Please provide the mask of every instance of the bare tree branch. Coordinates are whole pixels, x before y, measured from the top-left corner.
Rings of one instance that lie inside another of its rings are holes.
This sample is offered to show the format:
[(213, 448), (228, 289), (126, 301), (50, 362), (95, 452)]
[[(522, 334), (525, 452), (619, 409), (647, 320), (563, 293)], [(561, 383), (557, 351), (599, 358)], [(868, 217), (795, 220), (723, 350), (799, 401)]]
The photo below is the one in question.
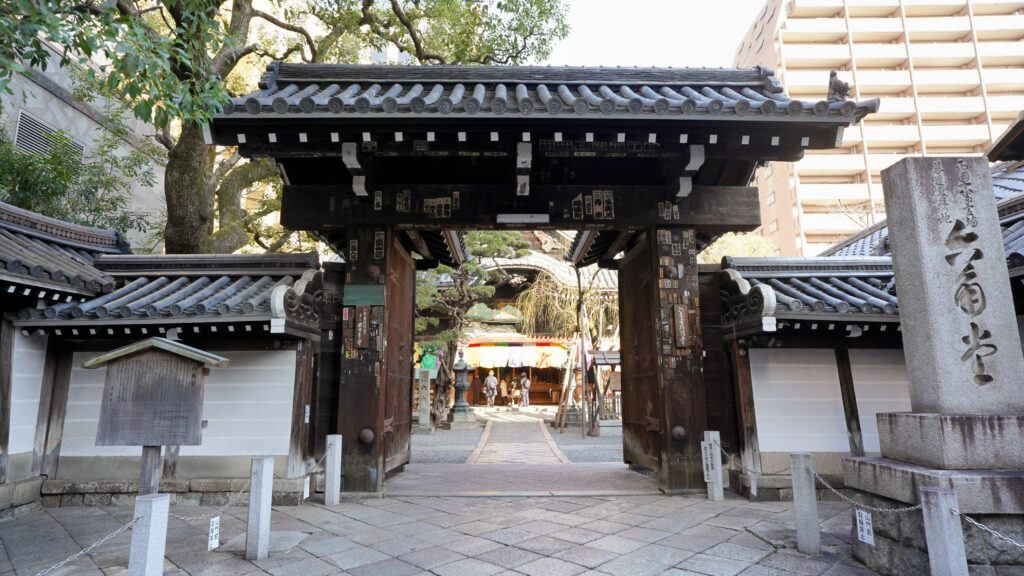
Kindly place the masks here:
[(416, 28), (397, 0), (391, 0), (391, 6), (393, 12), (405, 28), (413, 43), (415, 56), (421, 61), (434, 61), (440, 64), (446, 64), (446, 60), (439, 55), (427, 52), (424, 47), (420, 33)]
[(282, 29), (296, 33), (303, 36), (310, 52), (310, 56), (308, 60), (303, 52), (302, 59), (307, 62), (315, 62), (317, 59), (317, 46), (312, 36), (304, 27), (288, 23), (279, 19), (274, 16), (258, 10), (253, 10), (253, 17), (260, 18)]

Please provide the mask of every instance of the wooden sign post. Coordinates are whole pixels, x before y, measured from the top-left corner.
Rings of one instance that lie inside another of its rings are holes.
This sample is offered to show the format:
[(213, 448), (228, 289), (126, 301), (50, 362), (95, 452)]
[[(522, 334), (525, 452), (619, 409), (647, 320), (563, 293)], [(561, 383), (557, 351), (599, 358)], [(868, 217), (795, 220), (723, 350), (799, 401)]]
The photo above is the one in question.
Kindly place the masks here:
[(107, 367), (96, 440), (96, 446), (142, 446), (139, 495), (157, 494), (161, 473), (161, 447), (167, 445), (201, 445), (203, 392), (204, 377), (209, 367), (224, 367), (229, 363), (227, 359), (168, 339), (155, 337), (126, 346), (91, 359), (84, 364), (85, 368)]

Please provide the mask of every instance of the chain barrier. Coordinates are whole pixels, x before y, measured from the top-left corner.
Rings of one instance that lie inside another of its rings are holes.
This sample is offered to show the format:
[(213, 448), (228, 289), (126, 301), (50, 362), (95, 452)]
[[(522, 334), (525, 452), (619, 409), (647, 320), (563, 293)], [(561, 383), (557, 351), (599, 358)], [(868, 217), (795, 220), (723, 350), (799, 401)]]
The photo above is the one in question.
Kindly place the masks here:
[(993, 529), (986, 526), (963, 513), (953, 507), (952, 512), (962, 518), (968, 523), (991, 535), (996, 538), (1005, 542), (1013, 546), (1022, 551), (1024, 551), (1024, 545), (1008, 537)]
[(230, 507), (237, 503), (244, 495), (248, 493), (251, 481), (252, 480), (248, 480), (241, 490), (233, 494), (224, 505), (211, 512), (195, 516), (183, 516), (172, 513), (169, 516), (176, 519), (189, 522), (209, 519), (220, 514)]
[(327, 472), (325, 468), (320, 468), (320, 466), (324, 461), (329, 451), (325, 449), (324, 453), (322, 455), (313, 465), (313, 469), (310, 475), (314, 475), (318, 476), (323, 475)]
[(922, 505), (920, 504), (905, 507), (895, 508), (873, 507), (856, 501), (843, 494), (837, 489), (830, 484), (820, 475), (815, 471), (811, 471), (818, 482), (822, 483), (825, 487), (842, 500), (853, 505), (856, 508), (873, 512), (885, 513), (889, 512), (896, 513), (903, 513), (910, 512), (922, 509)]
[(120, 527), (111, 533), (62, 561), (55, 564), (35, 574), (35, 576), (44, 576), (62, 567), (67, 564), (72, 562), (89, 553), (130, 528), (143, 519), (140, 515), (128, 523)]
[(747, 468), (742, 462), (742, 458), (738, 455), (734, 456), (725, 451), (719, 442), (714, 442), (715, 445), (731, 467), (734, 460), (739, 462), (740, 470), (745, 474), (753, 476), (771, 476), (785, 474), (791, 470), (790, 466), (780, 469), (768, 472), (758, 471)]

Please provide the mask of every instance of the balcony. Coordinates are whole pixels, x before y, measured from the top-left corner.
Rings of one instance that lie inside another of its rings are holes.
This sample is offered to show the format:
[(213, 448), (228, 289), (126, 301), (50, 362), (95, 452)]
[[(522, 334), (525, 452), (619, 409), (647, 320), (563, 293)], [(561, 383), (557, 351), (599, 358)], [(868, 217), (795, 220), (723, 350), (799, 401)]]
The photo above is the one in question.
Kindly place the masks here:
[(979, 96), (977, 97), (921, 97), (918, 101), (918, 106), (923, 120), (927, 121), (938, 120), (965, 120), (974, 118), (984, 114), (984, 100)]
[[(841, 201), (849, 203), (867, 202), (870, 197), (867, 183), (843, 184), (806, 184), (800, 183), (797, 188), (797, 197), (801, 204), (806, 205), (826, 206), (835, 204)], [(880, 185), (877, 192), (881, 192)]]
[(814, 18), (831, 17), (842, 14), (843, 6), (842, 0), (792, 0), (789, 3), (789, 18)]
[(910, 51), (915, 67), (958, 67), (973, 64), (975, 57), (973, 44), (965, 42), (959, 43), (947, 42), (939, 43), (911, 43)]
[(1024, 70), (1012, 68), (1008, 69), (989, 68), (983, 70), (983, 75), (986, 85), (986, 89), (989, 94), (998, 93), (1014, 93), (1019, 94), (1024, 92)]
[(859, 43), (853, 45), (853, 51), (859, 69), (869, 68), (873, 67), (880, 68), (890, 68), (902, 65), (906, 59), (906, 48), (902, 43), (898, 44), (881, 44)]
[(846, 27), (844, 18), (790, 18), (784, 21), (784, 27), (780, 32), (784, 43), (799, 43), (834, 42), (846, 37)]
[(982, 41), (1003, 40), (1019, 40), (1024, 39), (1024, 15), (976, 15), (974, 19), (977, 38)]
[(981, 57), (983, 66), (1001, 66), (1024, 65), (1024, 43), (1017, 41), (1015, 42), (979, 42), (978, 46), (978, 50)]
[(855, 43), (864, 42), (886, 42), (896, 40), (902, 37), (903, 31), (901, 20), (898, 18), (850, 18), (850, 32)]
[(1021, 110), (1024, 110), (1024, 95), (1015, 95), (989, 94), (988, 100), (989, 106), (989, 110), (993, 117), (1008, 120), (1015, 119)]
[(880, 146), (890, 148), (904, 146), (912, 146), (918, 143), (920, 137), (916, 125), (898, 125), (886, 126), (870, 125), (863, 127), (864, 135), (868, 142), (869, 150), (871, 146)]
[(871, 224), (870, 216), (852, 208), (849, 216), (840, 212), (832, 213), (802, 213), (800, 219), (801, 228), (805, 235), (830, 235), (835, 234), (845, 236), (854, 234)]
[(922, 133), (927, 147), (952, 148), (972, 148), (978, 146), (988, 145), (991, 140), (987, 124), (977, 124), (975, 125), (925, 125), (921, 127)]
[[(914, 75), (918, 94), (967, 92), (978, 88), (979, 82), (978, 70), (969, 69), (916, 69)], [(1001, 77), (1000, 75), (993, 75), (992, 78)]]
[(804, 158), (795, 164), (797, 172), (800, 176), (851, 176), (862, 174), (865, 169), (863, 155), (858, 153), (842, 154), (816, 154), (808, 153)]
[(787, 69), (807, 68), (822, 69), (831, 69), (845, 66), (849, 61), (849, 47), (845, 44), (784, 44), (782, 50), (782, 58)]
[(975, 0), (972, 2), (974, 15), (986, 15), (1009, 14), (1019, 11), (1024, 10), (1024, 1), (1018, 0)]

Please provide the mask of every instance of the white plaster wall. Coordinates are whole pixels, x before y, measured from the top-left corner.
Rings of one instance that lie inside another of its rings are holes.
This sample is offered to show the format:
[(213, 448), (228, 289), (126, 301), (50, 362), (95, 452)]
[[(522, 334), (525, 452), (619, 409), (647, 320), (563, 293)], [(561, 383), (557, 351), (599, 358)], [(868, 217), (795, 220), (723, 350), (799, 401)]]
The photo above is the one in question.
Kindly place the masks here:
[(12, 398), (9, 449), (10, 454), (31, 453), (34, 447), (34, 439), (40, 396), (43, 369), (45, 361), (47, 339), (45, 335), (24, 335), (18, 329), (14, 340), (12, 370)]
[(869, 349), (849, 350), (851, 366), (865, 452), (880, 452), (876, 415), (880, 412), (897, 412), (910, 411), (909, 383), (906, 372), (903, 350)]
[(849, 445), (834, 353), (832, 349), (750, 349), (752, 384), (760, 450), (764, 452), (849, 452)]
[[(203, 418), (208, 421), (201, 446), (182, 446), (180, 454), (184, 456), (287, 455), (289, 448), (296, 355), (295, 351), (222, 352), (212, 351), (230, 359), (229, 367), (212, 369), (205, 379)], [(60, 456), (138, 456), (139, 447), (97, 447), (95, 441), (105, 369), (86, 370), (80, 367), (92, 353), (75, 353), (74, 363)]]

